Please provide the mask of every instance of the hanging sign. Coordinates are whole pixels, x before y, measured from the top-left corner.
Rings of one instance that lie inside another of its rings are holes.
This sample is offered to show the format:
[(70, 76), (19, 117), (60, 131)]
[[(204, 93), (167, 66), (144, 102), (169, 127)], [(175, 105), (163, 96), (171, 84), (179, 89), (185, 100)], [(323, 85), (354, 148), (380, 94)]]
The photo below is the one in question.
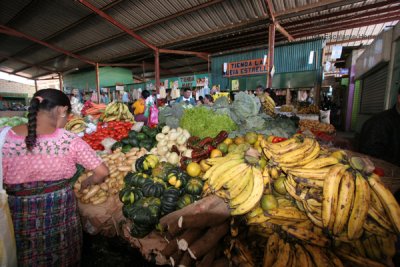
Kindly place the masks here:
[(181, 88), (190, 88), (194, 87), (193, 85), (195, 81), (195, 77), (193, 76), (186, 76), (184, 77), (180, 77)]
[(224, 67), (224, 74), (223, 72), (224, 77), (244, 76), (249, 75), (259, 74), (263, 74), (267, 73), (267, 65), (262, 63), (264, 62), (263, 58), (259, 58), (261, 59), (243, 60), (245, 61), (231, 62), (227, 64), (226, 72)]

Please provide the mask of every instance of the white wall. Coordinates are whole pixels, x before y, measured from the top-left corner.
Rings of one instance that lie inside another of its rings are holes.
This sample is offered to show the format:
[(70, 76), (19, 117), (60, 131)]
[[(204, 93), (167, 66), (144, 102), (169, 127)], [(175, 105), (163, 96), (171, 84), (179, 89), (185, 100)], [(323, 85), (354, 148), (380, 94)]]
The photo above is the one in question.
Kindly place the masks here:
[(2, 92), (3, 93), (11, 93), (24, 94), (28, 94), (28, 97), (32, 97), (35, 92), (35, 86), (25, 84), (12, 81), (11, 81), (0, 79), (0, 96)]

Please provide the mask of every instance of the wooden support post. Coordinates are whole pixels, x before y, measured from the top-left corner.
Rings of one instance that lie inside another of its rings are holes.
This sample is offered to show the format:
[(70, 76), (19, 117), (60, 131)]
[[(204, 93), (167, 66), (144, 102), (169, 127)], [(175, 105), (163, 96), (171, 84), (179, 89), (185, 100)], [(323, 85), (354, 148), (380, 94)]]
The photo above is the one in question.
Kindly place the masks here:
[(268, 49), (267, 68), (268, 73), (267, 74), (267, 88), (272, 88), (272, 82), (273, 78), (271, 74), (271, 71), (274, 65), (274, 55), (275, 35), (275, 24), (271, 23), (270, 22), (269, 28), (269, 32)]
[(155, 51), (155, 76), (156, 90), (157, 94), (159, 94), (160, 80), (160, 68), (159, 55), (159, 51), (158, 47)]
[(59, 86), (61, 91), (63, 91), (63, 77), (62, 73), (57, 74), (59, 75)]
[(38, 90), (38, 86), (36, 78), (34, 81), (35, 85), (35, 92), (39, 91)]
[(97, 96), (98, 100), (97, 98), (98, 101), (96, 102), (100, 103), (100, 88), (99, 73), (99, 65), (97, 62), (95, 66), (96, 70), (96, 84)]

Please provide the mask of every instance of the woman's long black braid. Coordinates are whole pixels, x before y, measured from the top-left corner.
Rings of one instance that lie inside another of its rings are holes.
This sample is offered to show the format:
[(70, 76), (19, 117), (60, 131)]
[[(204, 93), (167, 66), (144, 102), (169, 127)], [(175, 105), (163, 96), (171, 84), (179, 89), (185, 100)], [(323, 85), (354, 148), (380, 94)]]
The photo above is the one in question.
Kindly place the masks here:
[(40, 110), (44, 110), (49, 111), (58, 106), (68, 107), (67, 112), (71, 112), (71, 105), (68, 96), (61, 91), (56, 89), (42, 89), (34, 94), (29, 106), (28, 113), (28, 122), (27, 126), (28, 130), (28, 133), (25, 139), (26, 146), (28, 151), (32, 151), (36, 144), (37, 136), (37, 115)]
[(37, 114), (39, 109), (40, 103), (39, 99), (35, 98), (33, 98), (31, 102), (31, 104), (28, 110), (28, 123), (27, 127), (28, 129), (28, 134), (25, 139), (26, 146), (29, 152), (32, 150), (36, 143), (37, 134), (36, 130), (37, 126)]

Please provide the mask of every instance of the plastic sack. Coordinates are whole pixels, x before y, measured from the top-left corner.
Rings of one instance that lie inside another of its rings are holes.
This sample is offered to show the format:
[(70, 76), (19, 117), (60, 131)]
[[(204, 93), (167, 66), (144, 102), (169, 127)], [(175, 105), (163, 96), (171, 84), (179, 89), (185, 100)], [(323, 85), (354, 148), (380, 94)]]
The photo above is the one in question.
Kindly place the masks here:
[(145, 111), (143, 115), (147, 118), (149, 117), (150, 109), (150, 105), (146, 105)]
[(159, 113), (158, 109), (156, 105), (154, 105), (150, 107), (150, 115), (148, 119), (148, 125), (149, 127), (153, 127), (158, 125), (158, 113)]
[(8, 204), (8, 199), (7, 195), (3, 189), (0, 192), (0, 266), (4, 266), (11, 267), (17, 266), (16, 247), (13, 224)]
[(111, 148), (114, 144), (114, 143), (118, 142), (115, 139), (111, 138), (106, 138), (102, 140), (101, 143), (105, 149), (104, 149), (107, 153), (111, 153)]
[(137, 122), (132, 126), (131, 130), (138, 132), (140, 132), (143, 126), (144, 126), (144, 122)]
[(328, 124), (330, 124), (330, 110), (325, 111), (321, 110), (320, 111), (320, 122)]

